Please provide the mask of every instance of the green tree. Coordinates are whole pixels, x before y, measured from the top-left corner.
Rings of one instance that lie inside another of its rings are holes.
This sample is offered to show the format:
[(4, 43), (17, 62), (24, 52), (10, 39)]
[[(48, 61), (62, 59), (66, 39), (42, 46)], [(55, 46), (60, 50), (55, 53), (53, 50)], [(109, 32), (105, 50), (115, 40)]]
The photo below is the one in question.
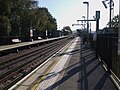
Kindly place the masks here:
[(72, 31), (70, 27), (71, 26), (64, 26), (62, 30), (63, 30), (64, 35), (68, 35), (72, 33)]
[(70, 27), (71, 26), (66, 26), (64, 27), (63, 28), (63, 29), (71, 33), (72, 31)]
[(119, 15), (115, 16), (112, 20), (112, 27), (117, 28), (119, 27)]
[(0, 0), (0, 15), (4, 16), (8, 16), (10, 14), (12, 5), (12, 1), (11, 3), (12, 0)]
[(8, 16), (9, 16), (11, 10), (11, 6), (12, 6), (11, 0), (0, 0), (0, 36), (9, 36), (9, 34), (11, 30), (10, 20)]
[(119, 15), (115, 16), (112, 20), (111, 25), (112, 23), (113, 32), (117, 32), (118, 33), (119, 21)]
[[(10, 22), (11, 28), (12, 28), (11, 31), (10, 35), (13, 36), (20, 36), (20, 31), (21, 33), (23, 32), (19, 30), (22, 30), (23, 22), (22, 20), (24, 19), (22, 18), (27, 19), (26, 21), (25, 19), (24, 22), (25, 21), (29, 22), (27, 20), (28, 20), (29, 19), (25, 18), (25, 16), (29, 16), (29, 11), (30, 13), (31, 9), (39, 7), (37, 6), (38, 2), (34, 0), (0, 0), (0, 16), (4, 16), (8, 18)], [(29, 26), (31, 24), (27, 25), (26, 26), (25, 28)]]
[(34, 13), (32, 9), (35, 8), (37, 8), (37, 1), (31, 0), (13, 0), (13, 7), (11, 9), (11, 17), (10, 15), (11, 20), (12, 32), (11, 33), (14, 37), (15, 35), (20, 36), (28, 36), (29, 30), (31, 26), (31, 22), (33, 22), (30, 20), (33, 20), (34, 14), (33, 16)]
[[(116, 16), (115, 15), (111, 22), (112, 30), (112, 32), (117, 32), (118, 33), (119, 21), (119, 15)], [(108, 25), (110, 24), (109, 22)]]
[(0, 16), (0, 36), (9, 36), (9, 34), (11, 30), (10, 22), (8, 18), (9, 17), (4, 16)]
[[(38, 35), (43, 34), (43, 36), (46, 35), (46, 30), (51, 30), (49, 31), (57, 30), (57, 23), (55, 18), (53, 18), (53, 17), (50, 13), (47, 8), (44, 8), (38, 7), (38, 2), (35, 0), (0, 0), (0, 16), (5, 18), (3, 20), (1, 17), (1, 21), (2, 23), (4, 21), (3, 25), (1, 22), (1, 24), (1, 28), (2, 28), (4, 23), (6, 27), (5, 21), (6, 23), (9, 23), (9, 27), (12, 27), (8, 29), (3, 28), (6, 30), (4, 30), (7, 34), (7, 35), (14, 36), (25, 36), (29, 37), (30, 29), (35, 29), (37, 33), (36, 34)], [(9, 32), (11, 34), (8, 34)], [(0, 31), (0, 33), (1, 32), (3, 31)], [(2, 30), (4, 29), (2, 29), (0, 29)], [(6, 31), (7, 30), (9, 31)]]
[[(47, 36), (46, 35), (46, 29), (49, 33), (50, 31), (52, 35), (52, 32), (54, 32), (54, 30), (57, 30), (57, 23), (55, 18), (53, 18), (53, 17), (50, 13), (47, 8), (41, 7), (43, 8), (38, 8), (36, 11), (34, 21), (34, 25), (33, 26), (41, 36)], [(46, 37), (42, 37), (44, 38)]]

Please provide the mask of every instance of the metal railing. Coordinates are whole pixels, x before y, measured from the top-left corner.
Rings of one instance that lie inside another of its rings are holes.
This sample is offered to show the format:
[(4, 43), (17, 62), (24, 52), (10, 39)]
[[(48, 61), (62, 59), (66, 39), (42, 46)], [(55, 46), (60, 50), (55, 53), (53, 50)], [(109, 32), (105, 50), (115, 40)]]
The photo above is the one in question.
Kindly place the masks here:
[(92, 35), (90, 35), (90, 43), (92, 47), (96, 50), (98, 51), (96, 52), (105, 63), (108, 69), (112, 70), (117, 76), (118, 77), (120, 78), (120, 56), (118, 54), (118, 34), (114, 34), (108, 33), (110, 34), (98, 34), (97, 37), (97, 41), (93, 41), (92, 37), (94, 36)]

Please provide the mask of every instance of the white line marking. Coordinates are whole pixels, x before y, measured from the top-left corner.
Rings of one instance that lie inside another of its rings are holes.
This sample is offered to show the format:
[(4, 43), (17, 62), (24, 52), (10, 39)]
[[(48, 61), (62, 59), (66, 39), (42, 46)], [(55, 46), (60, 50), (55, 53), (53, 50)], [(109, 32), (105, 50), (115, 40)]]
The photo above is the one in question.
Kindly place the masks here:
[[(39, 85), (36, 89), (37, 90), (45, 90), (49, 88), (50, 90), (51, 88), (51, 87), (55, 82), (60, 74), (59, 75), (60, 70), (61, 72), (65, 64), (68, 60), (68, 58), (71, 56), (67, 54), (63, 55), (62, 57), (54, 67), (50, 72), (52, 74), (47, 75), (46, 77)], [(68, 52), (73, 51), (77, 43), (75, 43), (79, 40), (78, 39), (77, 37), (76, 39), (72, 45), (70, 46), (66, 52)]]

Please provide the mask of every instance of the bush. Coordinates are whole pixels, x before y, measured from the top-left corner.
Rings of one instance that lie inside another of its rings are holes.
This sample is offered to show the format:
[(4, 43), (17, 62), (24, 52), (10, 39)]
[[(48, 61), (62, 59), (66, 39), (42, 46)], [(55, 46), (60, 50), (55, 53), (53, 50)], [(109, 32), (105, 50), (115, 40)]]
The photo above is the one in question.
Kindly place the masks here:
[(10, 30), (11, 32), (11, 27), (9, 18), (5, 16), (0, 16), (0, 36), (9, 36)]

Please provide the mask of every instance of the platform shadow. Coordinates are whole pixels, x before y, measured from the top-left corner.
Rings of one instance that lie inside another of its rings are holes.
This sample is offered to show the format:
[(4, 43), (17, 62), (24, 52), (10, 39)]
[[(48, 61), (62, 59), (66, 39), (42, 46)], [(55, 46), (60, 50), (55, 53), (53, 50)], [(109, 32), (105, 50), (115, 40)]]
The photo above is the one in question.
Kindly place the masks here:
[(76, 49), (68, 52), (61, 53), (58, 53), (57, 56), (70, 55), (72, 55), (80, 52), (80, 49)]
[[(97, 59), (96, 60), (95, 55), (91, 48), (90, 47), (88, 48), (87, 46), (87, 48), (83, 45), (81, 45), (81, 47), (80, 52), (78, 52), (79, 50), (79, 49), (74, 51), (77, 53), (81, 53), (80, 54), (81, 58), (80, 58), (79, 62), (77, 62), (74, 64), (66, 68), (59, 72), (56, 73), (60, 73), (64, 71), (66, 72), (64, 76), (58, 81), (49, 87), (44, 90), (52, 90), (59, 86), (65, 82), (76, 74), (78, 73), (79, 74), (79, 78), (78, 81), (74, 81), (78, 83), (78, 88), (81, 90), (89, 90), (88, 82), (88, 78), (96, 69), (97, 71), (97, 68), (101, 65), (100, 62), (95, 63), (95, 62)], [(102, 87), (104, 83), (105, 82), (107, 77), (109, 76), (105, 73), (102, 78), (98, 81), (98, 83), (94, 88), (94, 90), (95, 90), (100, 87), (98, 86), (101, 85), (101, 87)], [(88, 72), (87, 68), (88, 66), (92, 66), (91, 67)], [(102, 82), (103, 84), (101, 84)]]

